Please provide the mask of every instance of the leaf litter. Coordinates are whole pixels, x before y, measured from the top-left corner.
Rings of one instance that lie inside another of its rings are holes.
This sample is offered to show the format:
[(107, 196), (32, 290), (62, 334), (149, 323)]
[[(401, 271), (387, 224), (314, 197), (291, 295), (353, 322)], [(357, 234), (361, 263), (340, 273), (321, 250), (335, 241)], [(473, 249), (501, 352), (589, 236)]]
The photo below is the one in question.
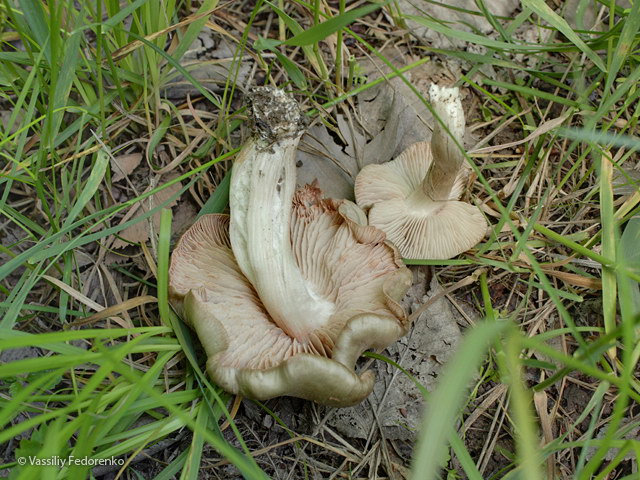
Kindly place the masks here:
[(117, 182), (130, 175), (140, 163), (143, 157), (139, 151), (127, 154), (121, 155), (117, 157), (111, 157), (110, 161), (113, 174), (112, 181)]

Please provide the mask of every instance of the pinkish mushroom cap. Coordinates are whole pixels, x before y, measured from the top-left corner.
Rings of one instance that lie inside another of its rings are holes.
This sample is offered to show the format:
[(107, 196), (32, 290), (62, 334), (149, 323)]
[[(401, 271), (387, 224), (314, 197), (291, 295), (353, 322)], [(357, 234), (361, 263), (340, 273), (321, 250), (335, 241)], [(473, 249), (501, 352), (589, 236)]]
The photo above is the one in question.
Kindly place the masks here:
[[(245, 145), (234, 166), (231, 190), (231, 217), (220, 215), (204, 215), (183, 235), (172, 255), (170, 270), (170, 287), (172, 302), (184, 319), (197, 333), (208, 356), (207, 369), (212, 378), (227, 391), (262, 400), (282, 395), (291, 395), (335, 406), (353, 405), (365, 398), (373, 388), (374, 378), (372, 372), (354, 373), (356, 360), (365, 349), (385, 347), (406, 333), (409, 325), (406, 315), (398, 302), (410, 286), (411, 276), (394, 247), (386, 241), (383, 231), (366, 225), (365, 214), (352, 202), (321, 199), (319, 188), (310, 185), (294, 193), (295, 179), (294, 153), (301, 129), (287, 126), (273, 128), (274, 120), (268, 117), (272, 136), (258, 136)], [(297, 117), (288, 97), (269, 89), (268, 94), (276, 99), (275, 103), (253, 107), (277, 119)]]

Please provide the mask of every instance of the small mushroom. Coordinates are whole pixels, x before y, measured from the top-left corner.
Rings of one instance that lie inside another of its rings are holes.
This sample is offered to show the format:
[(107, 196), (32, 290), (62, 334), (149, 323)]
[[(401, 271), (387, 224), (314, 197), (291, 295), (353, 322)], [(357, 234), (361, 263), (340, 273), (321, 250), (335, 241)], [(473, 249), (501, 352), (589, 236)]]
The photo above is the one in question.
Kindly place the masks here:
[(228, 391), (261, 400), (283, 395), (290, 395), (334, 406), (354, 405), (365, 398), (373, 389), (374, 375), (369, 370), (359, 375), (353, 370), (357, 359), (365, 349), (385, 347), (406, 333), (410, 322), (398, 303), (411, 284), (411, 272), (403, 265), (397, 250), (386, 240), (383, 232), (366, 224), (365, 214), (353, 203), (343, 200), (322, 199), (320, 190), (313, 184), (295, 191), (295, 150), (302, 132), (301, 115), (294, 100), (279, 90), (263, 87), (253, 93), (253, 112), (256, 135), (245, 144), (234, 165), (230, 194), (231, 215), (204, 215), (181, 238), (172, 255), (170, 270), (170, 294), (175, 308), (196, 332), (208, 356), (207, 368), (214, 381)]
[(385, 232), (389, 240), (394, 243), (404, 258), (421, 259), (449, 259), (473, 247), (484, 237), (488, 224), (477, 207), (458, 200), (462, 195), (468, 174), (463, 155), (454, 138), (461, 144), (464, 133), (465, 121), (458, 89), (432, 85), (429, 92), (433, 108), (449, 130), (450, 134), (437, 122), (430, 142), (419, 142), (409, 147), (395, 159), (384, 164), (371, 164), (363, 168), (356, 178), (355, 187), (356, 202), (362, 209), (368, 209), (369, 223)]

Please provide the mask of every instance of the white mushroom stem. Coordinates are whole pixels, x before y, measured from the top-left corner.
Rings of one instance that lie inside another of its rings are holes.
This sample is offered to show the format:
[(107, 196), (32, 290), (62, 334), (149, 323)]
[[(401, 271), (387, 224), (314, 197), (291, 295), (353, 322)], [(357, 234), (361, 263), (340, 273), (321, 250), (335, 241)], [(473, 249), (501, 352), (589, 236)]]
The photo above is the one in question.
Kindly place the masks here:
[(303, 131), (301, 114), (295, 101), (280, 90), (263, 87), (253, 92), (253, 105), (255, 124), (258, 136), (245, 145), (234, 164), (230, 193), (231, 220), (230, 229), (231, 245), (240, 269), (253, 285), (273, 321), (290, 336), (304, 343), (308, 341), (310, 333), (326, 324), (335, 307), (332, 303), (319, 297), (302, 274), (293, 256), (290, 237), (292, 199), (295, 189), (295, 152)]
[(451, 88), (443, 87), (433, 84), (429, 90), (430, 99), (434, 111), (448, 129), (450, 133), (445, 130), (440, 122), (436, 120), (431, 143), (434, 160), (430, 169), (423, 183), (423, 189), (433, 201), (445, 201), (450, 199), (450, 193), (453, 187), (458, 173), (463, 166), (465, 159), (464, 155), (454, 139), (462, 146), (465, 127), (465, 119), (458, 88)]

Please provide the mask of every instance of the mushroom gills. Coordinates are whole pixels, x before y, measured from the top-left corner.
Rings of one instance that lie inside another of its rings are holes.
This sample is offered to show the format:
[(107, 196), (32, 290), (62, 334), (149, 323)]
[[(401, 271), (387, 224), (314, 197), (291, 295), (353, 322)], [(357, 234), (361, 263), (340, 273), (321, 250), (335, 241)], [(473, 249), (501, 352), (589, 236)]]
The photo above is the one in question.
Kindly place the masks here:
[(433, 85), (430, 89), (431, 100), (435, 111), (446, 127), (437, 122), (435, 126), (432, 141), (413, 144), (393, 160), (381, 165), (368, 165), (358, 174), (355, 184), (356, 201), (360, 207), (369, 209), (368, 215), (369, 223), (381, 229), (397, 247), (404, 258), (415, 259), (448, 259), (474, 247), (486, 234), (487, 222), (478, 208), (458, 200), (462, 195), (468, 175), (468, 169), (464, 167), (465, 158), (460, 149), (464, 132), (464, 117), (458, 89)]

